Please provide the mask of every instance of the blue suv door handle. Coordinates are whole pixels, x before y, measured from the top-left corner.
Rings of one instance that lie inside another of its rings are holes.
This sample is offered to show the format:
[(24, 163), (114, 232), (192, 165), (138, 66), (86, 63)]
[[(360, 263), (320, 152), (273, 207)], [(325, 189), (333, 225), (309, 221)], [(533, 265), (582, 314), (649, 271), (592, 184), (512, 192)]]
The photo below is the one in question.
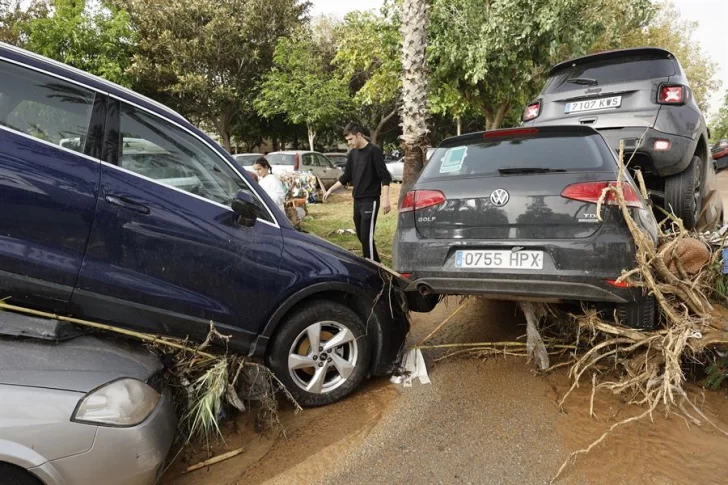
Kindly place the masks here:
[(108, 203), (127, 209), (144, 214), (149, 214), (151, 210), (147, 207), (123, 197), (116, 196), (110, 195), (106, 195), (105, 199)]

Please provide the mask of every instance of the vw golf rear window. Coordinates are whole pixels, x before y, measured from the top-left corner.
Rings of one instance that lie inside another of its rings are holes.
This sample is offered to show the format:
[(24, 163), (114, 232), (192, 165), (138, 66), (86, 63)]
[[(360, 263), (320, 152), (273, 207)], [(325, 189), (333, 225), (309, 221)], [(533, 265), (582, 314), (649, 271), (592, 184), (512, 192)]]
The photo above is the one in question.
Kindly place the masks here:
[(574, 171), (591, 170), (614, 170), (616, 166), (615, 156), (600, 135), (586, 135), (582, 134), (568, 135), (561, 133), (557, 135), (542, 135), (535, 137), (497, 138), (490, 140), (469, 140), (465, 144), (438, 148), (423, 170), (420, 180), (477, 176), (499, 175), (501, 169), (544, 169)]
[(604, 60), (575, 66), (560, 70), (550, 77), (544, 89), (544, 94), (548, 94), (588, 88), (591, 85), (580, 84), (568, 81), (576, 79), (597, 81), (593, 86), (599, 86), (668, 77), (675, 74), (673, 61), (665, 58), (646, 58), (642, 56), (629, 56), (624, 58)]

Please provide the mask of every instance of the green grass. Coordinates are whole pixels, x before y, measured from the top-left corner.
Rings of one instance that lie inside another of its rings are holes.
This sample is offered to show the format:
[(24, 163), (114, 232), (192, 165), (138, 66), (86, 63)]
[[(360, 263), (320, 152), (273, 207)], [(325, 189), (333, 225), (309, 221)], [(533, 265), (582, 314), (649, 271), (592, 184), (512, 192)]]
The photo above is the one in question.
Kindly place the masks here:
[[(353, 202), (350, 189), (340, 189), (329, 198), (328, 202), (321, 204), (308, 204), (308, 215), (301, 225), (304, 230), (317, 235), (354, 253), (361, 256), (362, 252), (361, 244), (355, 234), (346, 234), (338, 235), (334, 232), (339, 229), (354, 229), (353, 214)], [(390, 191), (390, 202), (394, 210), (385, 216), (380, 210), (377, 222), (375, 236), (376, 246), (383, 264), (391, 266), (392, 243), (396, 227), (396, 213), (394, 209), (397, 205), (400, 185), (392, 184)]]

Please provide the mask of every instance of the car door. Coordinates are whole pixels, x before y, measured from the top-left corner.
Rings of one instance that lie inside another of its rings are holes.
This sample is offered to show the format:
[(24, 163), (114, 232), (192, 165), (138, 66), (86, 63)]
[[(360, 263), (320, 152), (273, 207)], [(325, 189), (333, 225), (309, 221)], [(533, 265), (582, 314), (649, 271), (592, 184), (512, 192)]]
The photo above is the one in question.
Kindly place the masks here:
[(0, 60), (0, 227), (0, 293), (13, 303), (24, 304), (64, 313), (74, 288), (93, 221), (100, 176), (100, 161), (92, 156), (98, 146), (88, 134), (90, 124), (100, 122), (92, 134), (103, 130), (104, 107), (92, 90), (30, 68)]
[(301, 156), (301, 171), (308, 171), (312, 173), (316, 176), (319, 177), (318, 162), (313, 153), (303, 153)]
[(320, 177), (326, 188), (327, 188), (334, 184), (338, 179), (340, 174), (338, 169), (334, 165), (326, 156), (317, 153), (316, 156), (319, 162), (321, 174)]
[[(210, 321), (224, 334), (233, 336), (232, 345), (239, 349), (245, 348), (271, 313), (271, 295), (278, 295), (287, 283), (279, 272), (283, 242), (280, 228), (272, 212), (226, 159), (192, 131), (139, 107), (116, 100), (108, 121), (106, 151), (112, 156), (102, 167), (101, 188), (95, 223), (72, 302), (84, 315), (171, 335), (201, 338), (208, 333)], [(239, 190), (248, 191), (261, 207), (257, 223), (251, 227), (240, 226), (229, 205)]]

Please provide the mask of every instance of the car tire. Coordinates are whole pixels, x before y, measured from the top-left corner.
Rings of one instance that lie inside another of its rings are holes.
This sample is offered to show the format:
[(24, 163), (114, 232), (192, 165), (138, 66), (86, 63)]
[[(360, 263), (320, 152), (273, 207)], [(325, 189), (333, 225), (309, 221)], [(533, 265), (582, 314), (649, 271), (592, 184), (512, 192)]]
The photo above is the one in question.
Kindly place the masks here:
[(617, 318), (620, 323), (628, 327), (646, 330), (652, 330), (657, 326), (656, 311), (656, 301), (654, 296), (647, 296), (638, 301), (624, 304), (617, 304), (616, 309)]
[(690, 230), (696, 227), (701, 209), (703, 197), (703, 173), (702, 162), (699, 157), (694, 156), (691, 161), (687, 169), (680, 173), (666, 178), (665, 183), (665, 196), (666, 210), (673, 211), (676, 216), (681, 218), (686, 229)]
[[(368, 373), (371, 351), (365, 325), (357, 314), (342, 304), (328, 301), (316, 301), (296, 309), (281, 325), (274, 337), (267, 355), (267, 364), (302, 407), (313, 407), (327, 405), (345, 397), (357, 388)], [(315, 352), (311, 345), (318, 338), (319, 350)]]
[(3, 485), (43, 485), (43, 482), (26, 470), (20, 467), (6, 463), (0, 463), (0, 477), (3, 477), (0, 481)]

